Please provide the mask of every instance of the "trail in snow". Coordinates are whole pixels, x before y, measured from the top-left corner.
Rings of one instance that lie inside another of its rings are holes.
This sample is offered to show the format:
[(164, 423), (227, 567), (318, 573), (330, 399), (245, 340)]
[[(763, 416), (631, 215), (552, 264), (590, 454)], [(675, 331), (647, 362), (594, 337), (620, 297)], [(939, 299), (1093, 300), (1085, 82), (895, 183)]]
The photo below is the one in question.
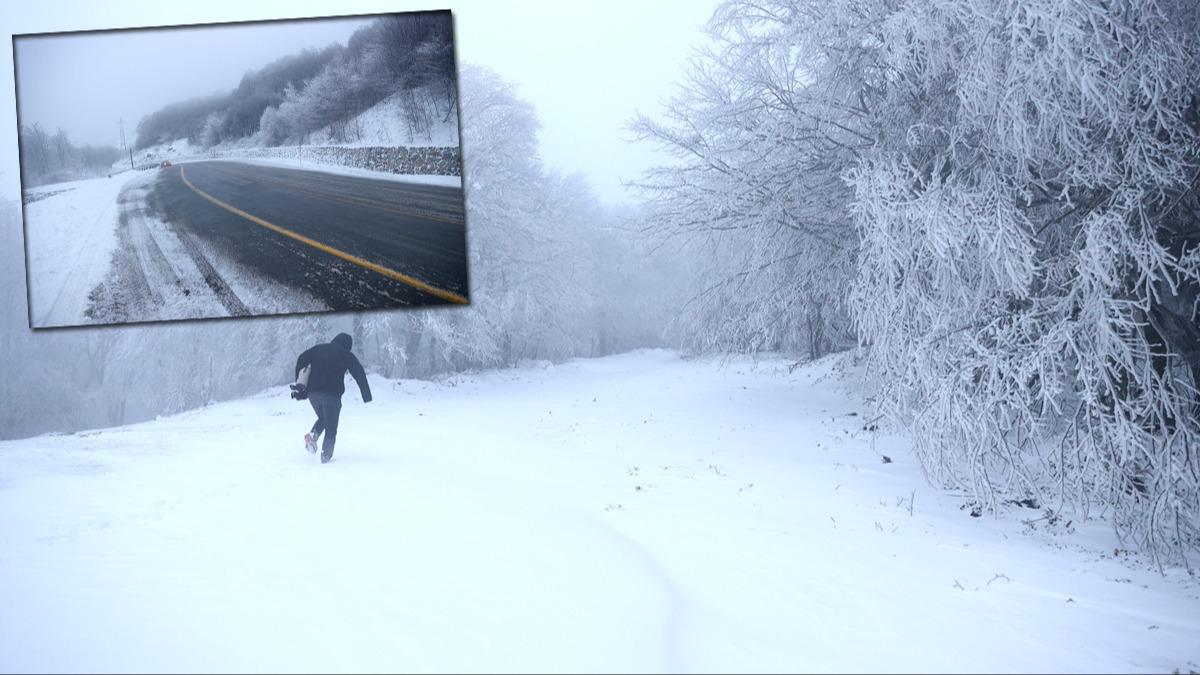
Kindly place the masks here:
[(0, 670), (218, 670), (977, 671), (1157, 672), (1200, 669), (1200, 589), (1180, 570), (1161, 577), (1134, 556), (1112, 556), (1118, 545), (1103, 522), (1067, 534), (1023, 526), (1038, 513), (1017, 508), (1003, 519), (971, 518), (957, 499), (925, 485), (902, 436), (865, 432), (856, 388), (839, 374), (842, 356), (790, 371), (785, 361), (689, 361), (660, 350), (425, 382), (371, 379), (376, 401), (367, 405), (347, 394), (334, 464), (321, 466), (301, 446), (312, 412), (279, 387), (255, 397), (124, 428), (0, 443), (0, 598)]

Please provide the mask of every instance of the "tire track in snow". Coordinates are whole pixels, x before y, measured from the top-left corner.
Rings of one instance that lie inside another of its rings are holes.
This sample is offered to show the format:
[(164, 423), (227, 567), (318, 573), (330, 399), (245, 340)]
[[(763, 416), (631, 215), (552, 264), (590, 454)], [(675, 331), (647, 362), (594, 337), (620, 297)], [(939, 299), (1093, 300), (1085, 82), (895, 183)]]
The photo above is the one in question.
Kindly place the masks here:
[(126, 185), (119, 197), (120, 215), (117, 234), (120, 245), (114, 257), (109, 276), (88, 295), (91, 303), (86, 313), (89, 318), (105, 322), (143, 321), (165, 319), (247, 315), (249, 311), (202, 254), (194, 241), (151, 215), (148, 199), (152, 191), (152, 177)]
[(201, 274), (206, 283), (231, 316), (246, 316), (251, 313), (212, 265), (200, 250), (196, 237), (193, 233), (174, 230), (189, 256)]
[(666, 672), (685, 672), (687, 669), (682, 657), (684, 650), (681, 640), (687, 603), (682, 593), (666, 569), (650, 552), (635, 541), (612, 526), (592, 517), (584, 517), (585, 522), (595, 530), (609, 539), (652, 579), (661, 587), (666, 598), (666, 613), (663, 626), (664, 657), (665, 661), (662, 669)]

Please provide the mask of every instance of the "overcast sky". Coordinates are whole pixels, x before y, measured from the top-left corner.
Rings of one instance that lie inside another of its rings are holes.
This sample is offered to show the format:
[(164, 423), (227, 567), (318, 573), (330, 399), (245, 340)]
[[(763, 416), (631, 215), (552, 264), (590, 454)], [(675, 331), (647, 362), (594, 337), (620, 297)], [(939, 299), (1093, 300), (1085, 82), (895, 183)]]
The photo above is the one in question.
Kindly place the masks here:
[(14, 40), (20, 120), (27, 125), (38, 121), (50, 134), (62, 127), (76, 143), (116, 145), (119, 141), (118, 119), (125, 119), (128, 139), (132, 144), (134, 127), (142, 117), (168, 104), (192, 97), (232, 90), (247, 70), (260, 67), (280, 57), (310, 47), (321, 47), (337, 42), (344, 44), (355, 29), (369, 23), (369, 19), (333, 19), (329, 20), (248, 23), (223, 26), (55, 34), (19, 37)]
[[(363, 1), (334, 2), (269, 0), (253, 3), (229, 1), (175, 5), (141, 0), (102, 5), (75, 0), (8, 5), (0, 30), (8, 34), (205, 23), (449, 8), (454, 12), (458, 62), (485, 65), (516, 84), (521, 95), (536, 106), (543, 124), (542, 154), (547, 163), (568, 173), (582, 172), (605, 202), (627, 201), (619, 182), (663, 160), (650, 146), (623, 142), (631, 136), (622, 129), (637, 110), (656, 115), (693, 48), (704, 39), (699, 30), (715, 6), (715, 0), (632, 1), (462, 0), (444, 4)], [(117, 119), (124, 117), (130, 141), (137, 119), (167, 103), (189, 97), (234, 89), (245, 71), (304, 48), (344, 41), (367, 18), (238, 26), (17, 39), (21, 82), (22, 121), (39, 121), (50, 131), (62, 126), (78, 142), (118, 142)], [(0, 85), (7, 93), (0, 96), (0, 167), (3, 192), (15, 196), (17, 177), (13, 85), (6, 74)], [(57, 85), (44, 88), (26, 84), (49, 78)], [(0, 72), (12, 73), (1, 62)]]

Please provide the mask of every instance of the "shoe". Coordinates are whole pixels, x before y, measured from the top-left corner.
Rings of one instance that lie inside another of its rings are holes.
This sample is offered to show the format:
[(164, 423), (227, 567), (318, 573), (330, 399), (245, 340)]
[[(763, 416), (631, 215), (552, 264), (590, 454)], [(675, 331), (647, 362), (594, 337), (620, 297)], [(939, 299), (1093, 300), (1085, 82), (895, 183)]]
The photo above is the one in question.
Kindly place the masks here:
[(306, 450), (310, 453), (316, 453), (317, 451), (316, 439), (311, 432), (310, 433), (306, 433), (304, 438), (305, 442), (305, 446)]
[(322, 454), (321, 457), (321, 463), (323, 464), (328, 463), (332, 461), (332, 456), (330, 455)]

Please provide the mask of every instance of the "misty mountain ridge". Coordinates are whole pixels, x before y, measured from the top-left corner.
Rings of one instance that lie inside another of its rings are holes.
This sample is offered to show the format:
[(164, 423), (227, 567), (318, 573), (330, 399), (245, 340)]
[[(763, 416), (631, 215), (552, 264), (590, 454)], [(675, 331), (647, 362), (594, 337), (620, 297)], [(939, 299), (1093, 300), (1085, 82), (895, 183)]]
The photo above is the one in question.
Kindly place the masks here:
[(234, 90), (172, 103), (146, 116), (138, 123), (135, 151), (183, 139), (199, 149), (231, 145), (273, 146), (308, 143), (360, 145), (374, 142), (355, 121), (358, 116), (388, 99), (398, 116), (402, 133), (392, 144), (429, 144), (449, 121), (455, 123), (457, 102), (451, 18), (448, 11), (384, 16), (354, 33), (344, 46), (336, 43), (320, 50), (309, 48), (280, 58), (257, 70), (248, 71)]

